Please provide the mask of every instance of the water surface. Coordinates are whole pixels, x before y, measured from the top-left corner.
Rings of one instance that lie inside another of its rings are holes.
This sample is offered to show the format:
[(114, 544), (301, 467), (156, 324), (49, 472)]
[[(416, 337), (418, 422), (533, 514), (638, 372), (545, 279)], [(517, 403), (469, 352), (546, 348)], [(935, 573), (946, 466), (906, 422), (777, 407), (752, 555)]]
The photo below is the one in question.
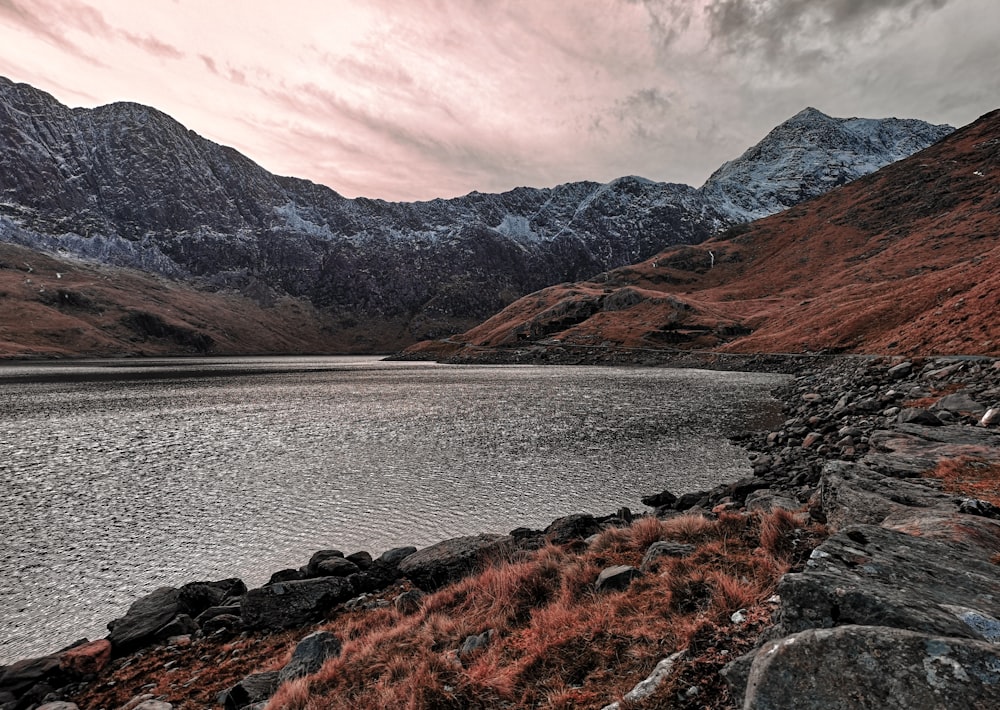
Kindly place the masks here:
[(102, 637), (106, 621), (122, 614), (136, 597), (159, 586), (238, 575), (253, 587), (279, 568), (303, 565), (314, 549), (369, 550), (374, 555), (399, 544), (427, 545), (450, 536), (544, 526), (556, 517), (575, 512), (609, 513), (624, 505), (643, 511), (639, 497), (666, 488), (678, 493), (712, 486), (748, 473), (745, 454), (724, 438), (777, 412), (767, 394), (781, 376), (646, 368), (552, 367), (454, 367), (423, 363), (387, 363), (368, 358), (247, 358), (234, 359), (53, 363), (0, 366), (0, 663), (52, 651), (82, 636)]

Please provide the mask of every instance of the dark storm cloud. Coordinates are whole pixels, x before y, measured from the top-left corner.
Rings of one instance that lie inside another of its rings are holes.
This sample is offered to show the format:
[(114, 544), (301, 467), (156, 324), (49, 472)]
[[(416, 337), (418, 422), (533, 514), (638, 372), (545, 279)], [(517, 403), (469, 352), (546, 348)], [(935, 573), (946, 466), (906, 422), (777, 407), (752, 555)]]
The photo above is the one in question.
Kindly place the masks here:
[(914, 23), (922, 14), (940, 9), (952, 0), (806, 0), (712, 0), (705, 9), (711, 36), (723, 49), (736, 53), (760, 55), (769, 62), (795, 60), (809, 64), (826, 59), (830, 53), (842, 48), (845, 43), (856, 40), (876, 40), (886, 33), (897, 31)]

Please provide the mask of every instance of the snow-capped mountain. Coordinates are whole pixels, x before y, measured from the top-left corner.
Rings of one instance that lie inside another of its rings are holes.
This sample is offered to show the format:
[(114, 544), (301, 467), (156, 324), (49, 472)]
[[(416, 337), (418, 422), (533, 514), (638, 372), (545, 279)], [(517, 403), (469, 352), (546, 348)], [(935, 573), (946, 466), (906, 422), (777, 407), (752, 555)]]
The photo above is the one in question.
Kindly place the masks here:
[(954, 130), (951, 126), (929, 124), (920, 120), (846, 118), (832, 118), (810, 106), (776, 127), (761, 141), (735, 160), (726, 163), (713, 173), (699, 191), (718, 210), (728, 218), (740, 222), (752, 221), (781, 211), (909, 156), (943, 138)]
[(272, 175), (236, 151), (204, 139), (156, 109), (122, 102), (93, 109), (70, 109), (40, 90), (0, 78), (0, 240), (178, 278), (194, 278), (215, 288), (237, 289), (264, 302), (287, 293), (348, 321), (374, 321), (407, 330), (415, 340), (465, 329), (519, 296), (554, 283), (576, 280), (648, 257), (668, 245), (701, 242), (718, 229), (789, 206), (934, 142), (952, 129), (915, 121), (834, 119), (809, 109), (777, 128), (763, 142), (717, 172), (702, 189), (626, 176), (606, 184), (578, 182), (547, 189), (519, 188), (500, 194), (472, 193), (461, 198), (412, 203), (347, 198), (309, 181)]

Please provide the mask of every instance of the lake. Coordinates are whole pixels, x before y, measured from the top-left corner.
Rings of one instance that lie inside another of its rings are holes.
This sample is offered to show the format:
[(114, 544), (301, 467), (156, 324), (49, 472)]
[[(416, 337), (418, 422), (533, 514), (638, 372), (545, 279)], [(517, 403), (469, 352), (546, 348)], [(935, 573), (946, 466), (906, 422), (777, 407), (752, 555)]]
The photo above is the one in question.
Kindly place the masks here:
[(398, 545), (424, 546), (452, 536), (546, 526), (553, 518), (576, 512), (610, 513), (622, 506), (644, 512), (640, 496), (666, 489), (678, 493), (709, 487), (750, 473), (745, 452), (726, 441), (729, 434), (774, 423), (779, 406), (767, 393), (784, 379), (779, 375), (651, 368), (472, 366), (385, 362), (372, 358), (303, 357), (100, 361), (0, 364), (0, 664), (53, 651), (83, 636), (102, 638), (107, 621), (123, 614), (133, 600), (159, 586), (236, 576), (256, 587), (278, 569), (303, 565), (317, 548), (378, 553)]

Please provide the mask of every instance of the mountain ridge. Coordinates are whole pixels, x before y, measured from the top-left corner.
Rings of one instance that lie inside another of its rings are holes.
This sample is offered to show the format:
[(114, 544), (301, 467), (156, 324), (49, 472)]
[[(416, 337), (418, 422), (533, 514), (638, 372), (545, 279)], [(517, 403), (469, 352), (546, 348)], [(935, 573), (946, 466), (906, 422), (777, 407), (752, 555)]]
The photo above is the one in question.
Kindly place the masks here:
[[(743, 214), (722, 207), (702, 189), (626, 176), (607, 183), (579, 182), (548, 188), (519, 188), (495, 194), (473, 192), (463, 197), (405, 204), (367, 198), (347, 199), (328, 187), (297, 178), (272, 175), (238, 151), (208, 141), (159, 110), (126, 101), (93, 109), (67, 108), (45, 92), (0, 78), (0, 241), (195, 282), (203, 289), (238, 292), (262, 305), (291, 296), (328, 315), (332, 334), (367, 322), (383, 348), (463, 331), (525, 294), (554, 283), (577, 280), (651, 256), (667, 245), (700, 243), (718, 230), (744, 221)], [(895, 126), (921, 144), (949, 133), (951, 128), (920, 123), (920, 132), (904, 125)], [(828, 188), (827, 182), (804, 174), (788, 200), (803, 199)], [(856, 164), (882, 160), (869, 154), (828, 169), (844, 181), (856, 177)], [(352, 349), (359, 344), (356, 333), (337, 342), (337, 349)], [(860, 119), (830, 119), (816, 110), (814, 121), (847, 121)], [(725, 192), (721, 177), (705, 186)], [(802, 171), (822, 164), (809, 160), (798, 163)]]

